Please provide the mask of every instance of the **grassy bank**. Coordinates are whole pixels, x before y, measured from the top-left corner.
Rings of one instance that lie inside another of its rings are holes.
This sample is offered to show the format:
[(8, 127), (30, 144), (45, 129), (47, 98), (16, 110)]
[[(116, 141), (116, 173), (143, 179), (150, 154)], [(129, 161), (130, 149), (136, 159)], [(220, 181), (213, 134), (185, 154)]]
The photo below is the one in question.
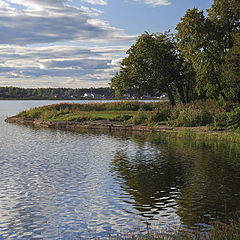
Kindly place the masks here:
[[(148, 234), (134, 233), (125, 233), (127, 234), (122, 233), (118, 235), (109, 233), (104, 239), (113, 240), (240, 240), (240, 221), (232, 221), (227, 224), (222, 223), (218, 221), (214, 221), (210, 227), (209, 231), (202, 232), (198, 230), (192, 231), (188, 231), (181, 229), (172, 229), (162, 230), (158, 232), (153, 232), (149, 230)], [(90, 236), (89, 239), (97, 240), (102, 239), (95, 236)], [(77, 239), (82, 239), (80, 235)]]
[[(126, 102), (103, 103), (87, 104), (82, 104), (66, 103), (50, 105), (36, 108), (21, 112), (19, 116), (31, 118), (36, 119), (41, 119), (51, 121), (74, 121), (79, 122), (83, 121), (100, 120), (117, 121), (127, 123), (131, 123), (147, 125), (154, 122), (156, 123), (157, 119), (152, 118), (156, 113), (166, 111), (166, 114), (161, 119), (166, 119), (169, 114), (169, 107), (167, 103), (147, 103), (132, 101), (128, 101)], [(151, 123), (147, 118), (149, 113), (151, 117)]]
[(132, 101), (123, 102), (107, 103), (83, 104), (76, 104), (66, 103), (50, 105), (32, 109), (20, 113), (19, 115), (23, 117), (53, 121), (73, 121), (78, 122), (85, 121), (98, 120), (117, 121), (129, 124), (149, 126), (166, 125), (174, 127), (195, 127), (206, 126), (211, 130), (230, 130), (239, 131), (240, 127), (240, 107), (231, 103), (220, 102), (220, 101), (207, 100), (205, 101), (200, 101), (183, 106), (184, 105), (178, 105), (173, 108), (169, 107), (168, 103), (164, 102), (156, 102), (148, 103)]
[[(226, 224), (222, 223), (218, 221), (214, 221), (216, 222), (213, 222), (211, 227), (208, 232), (203, 232), (197, 231), (199, 230), (188, 232), (190, 231), (178, 230), (174, 229), (157, 232), (148, 232), (150, 233), (144, 235), (138, 234), (128, 234), (124, 235), (114, 236), (109, 235), (108, 239), (111, 240), (123, 240), (127, 239), (136, 240), (239, 240), (240, 238), (240, 221), (231, 221), (230, 223)], [(99, 238), (94, 238), (97, 239)]]
[(150, 233), (144, 236), (138, 235), (132, 235), (128, 237), (122, 237), (108, 238), (111, 239), (119, 239), (150, 240), (148, 239), (155, 240), (239, 240), (240, 238), (240, 223), (233, 223), (230, 225), (225, 224), (218, 222), (216, 222), (207, 233), (203, 233), (196, 231), (191, 233), (180, 230), (165, 231), (158, 233)]

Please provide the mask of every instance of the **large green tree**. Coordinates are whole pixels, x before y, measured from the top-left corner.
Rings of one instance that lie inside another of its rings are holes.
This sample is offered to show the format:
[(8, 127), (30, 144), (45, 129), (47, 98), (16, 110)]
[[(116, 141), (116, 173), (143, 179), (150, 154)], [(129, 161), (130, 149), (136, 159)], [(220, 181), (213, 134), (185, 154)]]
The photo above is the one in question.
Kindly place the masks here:
[(196, 79), (197, 81), (196, 88), (199, 94), (205, 94), (209, 97), (213, 97), (217, 98), (220, 94), (226, 101), (230, 98), (227, 84), (228, 84), (222, 76), (226, 58), (226, 55), (233, 45), (233, 35), (240, 30), (240, 0), (214, 0), (211, 8), (207, 10), (209, 16), (205, 17), (203, 11), (199, 11), (197, 8), (189, 9), (176, 27), (177, 31), (176, 37), (179, 49), (180, 49), (187, 61), (192, 62), (193, 65), (196, 72)]
[(226, 57), (226, 62), (224, 66), (224, 69), (223, 76), (225, 80), (228, 87), (228, 91), (233, 101), (238, 101), (240, 105), (240, 33), (236, 33), (234, 37), (234, 42), (233, 46), (229, 51)]
[(127, 52), (128, 56), (121, 62), (121, 69), (111, 81), (111, 85), (116, 91), (119, 94), (128, 89), (134, 89), (137, 91), (142, 93), (154, 90), (161, 92), (167, 92), (171, 105), (175, 105), (175, 99), (174, 94), (176, 91), (182, 103), (186, 104), (186, 96), (190, 96), (185, 92), (189, 87), (189, 71), (190, 69), (188, 64), (184, 63), (184, 60), (177, 50), (175, 41), (174, 41), (172, 36), (168, 33), (163, 34), (159, 33), (154, 34), (150, 34), (146, 32), (138, 38), (135, 44), (133, 44)]
[(221, 67), (223, 60), (222, 51), (221, 47), (216, 40), (215, 31), (215, 26), (209, 19), (205, 17), (203, 11), (199, 11), (198, 8), (188, 9), (185, 15), (177, 25), (176, 29), (177, 31), (176, 37), (178, 46), (180, 50), (188, 62), (190, 62), (193, 64), (196, 74), (196, 82), (197, 80), (196, 88), (200, 96), (201, 95), (205, 94), (209, 97), (215, 97), (217, 98), (219, 94), (227, 101), (227, 97), (224, 92), (224, 84), (221, 80)]
[(234, 40), (233, 38), (233, 34), (234, 34), (240, 30), (240, 1), (238, 0), (214, 0), (212, 5), (211, 8), (207, 10), (208, 12), (208, 16), (211, 22), (213, 22), (215, 26), (215, 35), (219, 43), (223, 46), (224, 50), (226, 50), (230, 49), (233, 45)]

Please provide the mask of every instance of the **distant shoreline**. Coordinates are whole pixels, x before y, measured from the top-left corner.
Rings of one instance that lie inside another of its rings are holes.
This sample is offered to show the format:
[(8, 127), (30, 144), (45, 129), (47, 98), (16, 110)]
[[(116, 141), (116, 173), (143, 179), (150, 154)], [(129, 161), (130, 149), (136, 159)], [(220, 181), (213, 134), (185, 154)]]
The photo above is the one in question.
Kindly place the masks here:
[(77, 99), (69, 98), (0, 98), (0, 100), (33, 100), (31, 101), (40, 100), (51, 100), (60, 101), (58, 100), (65, 101), (63, 100), (70, 101), (77, 101), (84, 100), (89, 101), (93, 100), (98, 101), (112, 101), (114, 100), (119, 101), (117, 100), (124, 101), (146, 101), (150, 100), (159, 101), (169, 101), (165, 99), (167, 98), (161, 98), (163, 99), (157, 98), (141, 98), (131, 99), (119, 98), (121, 99), (115, 98), (75, 98)]

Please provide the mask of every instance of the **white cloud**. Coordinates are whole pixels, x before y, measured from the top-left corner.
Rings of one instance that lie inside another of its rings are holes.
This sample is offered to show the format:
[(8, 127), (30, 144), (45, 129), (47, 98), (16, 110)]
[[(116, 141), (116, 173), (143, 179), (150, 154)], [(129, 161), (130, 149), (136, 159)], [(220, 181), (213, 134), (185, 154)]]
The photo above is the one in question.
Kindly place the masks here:
[(171, 3), (167, 0), (145, 0), (145, 3), (150, 5), (154, 7), (161, 6), (171, 5)]
[(142, 2), (148, 5), (151, 5), (153, 7), (163, 6), (172, 5), (170, 4), (172, 3), (167, 0), (133, 0), (137, 2)]
[(62, 45), (45, 47), (34, 47), (2, 45), (1, 50), (0, 73), (0, 81), (1, 85), (29, 87), (50, 87), (86, 87), (88, 81), (88, 87), (99, 85), (101, 81), (101, 86), (108, 86), (108, 83), (111, 78), (119, 68), (119, 62), (125, 55), (124, 53), (129, 46), (91, 47), (67, 46)]
[[(15, 44), (22, 45), (40, 43), (50, 43), (68, 41), (108, 41), (120, 39), (123, 40), (128, 40), (132, 37), (126, 35), (123, 30), (112, 27), (107, 23), (97, 18), (102, 12), (93, 8), (70, 6), (66, 4), (66, 1), (58, 0), (9, 0), (0, 0), (0, 12), (1, 16), (0, 29), (1, 35), (0, 44)], [(16, 4), (19, 6), (17, 9)]]
[(94, 5), (107, 5), (107, 1), (103, 0), (82, 0), (82, 2), (84, 2)]
[[(125, 52), (129, 47), (129, 41), (127, 46), (107, 46), (110, 41), (127, 41), (135, 39), (136, 37), (125, 34), (123, 30), (113, 27), (109, 23), (99, 19), (99, 15), (103, 13), (101, 10), (84, 6), (76, 6), (76, 1), (66, 0), (0, 0), (0, 16), (1, 14), (0, 29), (1, 34), (0, 43), (0, 86), (41, 87), (75, 87), (108, 86), (109, 81), (119, 68), (119, 61), (125, 56)], [(106, 5), (108, 1), (102, 0), (82, 0), (82, 2), (97, 5)], [(84, 45), (89, 47), (82, 47), (79, 45)], [(106, 47), (102, 47), (104, 43)]]

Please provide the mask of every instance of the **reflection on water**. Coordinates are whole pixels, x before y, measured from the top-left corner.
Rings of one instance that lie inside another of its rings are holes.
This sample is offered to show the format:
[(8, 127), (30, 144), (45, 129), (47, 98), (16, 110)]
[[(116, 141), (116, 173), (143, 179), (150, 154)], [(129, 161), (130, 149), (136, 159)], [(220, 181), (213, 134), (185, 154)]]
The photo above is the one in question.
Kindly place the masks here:
[(215, 219), (219, 219), (225, 222), (230, 219), (236, 218), (240, 212), (240, 149), (238, 145), (211, 141), (207, 142), (201, 141), (196, 142), (188, 138), (177, 138), (173, 136), (155, 134), (144, 137), (135, 137), (130, 140), (138, 145), (130, 145), (116, 152), (114, 157), (112, 171), (115, 172), (116, 178), (121, 178), (123, 183), (122, 187), (126, 192), (130, 194), (132, 199), (129, 203), (133, 206), (137, 213), (150, 221), (156, 219), (164, 223), (171, 223), (172, 219), (177, 215), (182, 225), (188, 228), (193, 228), (201, 226), (207, 227), (210, 222)]
[(194, 228), (198, 226), (207, 227), (211, 220), (218, 218), (225, 221), (240, 215), (240, 148), (238, 144), (232, 144), (224, 142), (205, 141), (194, 141), (188, 138), (177, 138), (171, 135), (160, 134), (146, 135), (133, 135), (106, 133), (77, 133), (33, 128), (4, 123), (4, 118), (27, 108), (42, 104), (36, 101), (20, 102), (0, 101), (0, 239), (42, 239), (87, 239), (97, 236), (102, 238), (108, 234), (133, 230), (144, 231), (148, 228), (156, 229), (182, 225), (186, 228)]

